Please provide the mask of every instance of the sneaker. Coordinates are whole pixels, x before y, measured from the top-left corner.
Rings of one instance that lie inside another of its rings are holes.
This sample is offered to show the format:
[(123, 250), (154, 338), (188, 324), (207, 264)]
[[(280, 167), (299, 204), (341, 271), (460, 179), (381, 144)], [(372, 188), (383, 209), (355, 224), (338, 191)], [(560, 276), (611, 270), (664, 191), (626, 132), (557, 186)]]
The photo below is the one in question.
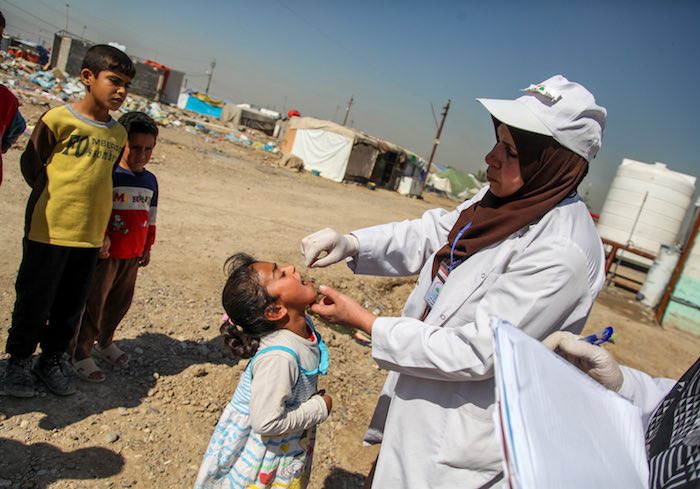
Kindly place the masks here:
[(75, 393), (77, 389), (73, 378), (71, 368), (68, 361), (67, 355), (63, 353), (42, 354), (38, 358), (32, 369), (33, 373), (43, 382), (50, 391), (57, 395), (64, 396), (70, 395)]
[(31, 374), (32, 358), (19, 358), (11, 356), (7, 362), (4, 379), (4, 390), (6, 394), (15, 397), (26, 398), (33, 397), (35, 393), (34, 381)]

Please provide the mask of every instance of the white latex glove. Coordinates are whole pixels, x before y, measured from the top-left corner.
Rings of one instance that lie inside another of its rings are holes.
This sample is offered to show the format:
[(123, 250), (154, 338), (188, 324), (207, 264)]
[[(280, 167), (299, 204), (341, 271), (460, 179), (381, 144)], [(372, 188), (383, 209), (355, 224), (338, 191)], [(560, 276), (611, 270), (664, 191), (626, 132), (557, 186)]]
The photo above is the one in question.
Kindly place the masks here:
[(546, 347), (554, 351), (605, 387), (616, 392), (621, 388), (624, 379), (622, 372), (614, 358), (605, 348), (591, 344), (585, 341), (581, 341), (581, 336), (568, 332), (558, 331), (548, 336), (543, 342)]
[[(308, 267), (325, 267), (336, 263), (349, 257), (357, 257), (359, 250), (359, 242), (355, 236), (349, 235), (342, 235), (336, 231), (330, 228), (325, 228), (301, 239), (301, 251), (305, 258), (305, 265)], [(328, 253), (320, 257), (323, 252)]]

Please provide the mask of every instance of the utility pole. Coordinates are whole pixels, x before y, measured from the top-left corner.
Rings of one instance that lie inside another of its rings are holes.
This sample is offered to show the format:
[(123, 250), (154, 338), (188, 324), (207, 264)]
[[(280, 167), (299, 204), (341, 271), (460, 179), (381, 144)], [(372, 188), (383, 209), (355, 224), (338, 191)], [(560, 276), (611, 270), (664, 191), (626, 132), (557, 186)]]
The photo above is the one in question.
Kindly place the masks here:
[(69, 4), (66, 4), (65, 19), (65, 21), (64, 32), (68, 33), (69, 17)]
[(343, 122), (343, 124), (341, 125), (345, 126), (347, 122), (351, 106), (353, 105), (353, 100), (354, 94), (349, 100), (347, 105)]
[(85, 39), (85, 35), (87, 27), (87, 25), (84, 25), (83, 28), (81, 38), (82, 41), (86, 40)]
[(451, 100), (449, 98), (447, 103), (443, 109), (442, 116), (437, 132), (430, 156), (428, 162), (425, 179), (423, 181), (421, 185), (421, 189), (420, 194), (423, 192), (427, 181), (436, 151), (438, 144), (439, 146), (441, 133), (451, 104)]
[(208, 77), (207, 86), (205, 92), (208, 96), (211, 81), (214, 69), (216, 65), (216, 59), (213, 59), (211, 63), (211, 68), (208, 72)]

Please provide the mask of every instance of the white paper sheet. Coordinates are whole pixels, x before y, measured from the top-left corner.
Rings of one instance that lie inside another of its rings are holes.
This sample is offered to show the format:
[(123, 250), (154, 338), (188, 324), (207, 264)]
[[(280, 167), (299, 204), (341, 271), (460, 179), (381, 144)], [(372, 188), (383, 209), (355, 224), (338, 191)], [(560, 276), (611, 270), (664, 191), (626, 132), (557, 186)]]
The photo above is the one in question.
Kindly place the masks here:
[(495, 410), (496, 422), (502, 432), (506, 478), (514, 489), (617, 488), (646, 488), (648, 484), (648, 466), (644, 443), (644, 430), (639, 409), (615, 393), (606, 389), (538, 342), (510, 324), (494, 320), (495, 366), (499, 410)]

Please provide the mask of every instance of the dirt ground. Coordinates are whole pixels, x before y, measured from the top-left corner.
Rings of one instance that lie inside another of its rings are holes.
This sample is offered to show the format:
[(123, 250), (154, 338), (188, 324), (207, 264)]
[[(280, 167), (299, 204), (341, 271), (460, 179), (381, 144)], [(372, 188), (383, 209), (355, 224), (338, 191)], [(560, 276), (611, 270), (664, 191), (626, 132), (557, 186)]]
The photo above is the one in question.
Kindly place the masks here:
[[(119, 346), (131, 355), (129, 367), (119, 370), (101, 364), (109, 378), (102, 384), (80, 383), (78, 394), (64, 399), (44, 392), (32, 399), (18, 400), (0, 394), (0, 487), (37, 488), (191, 488), (203, 452), (218, 417), (231, 396), (243, 367), (226, 352), (218, 335), (223, 260), (235, 251), (246, 251), (261, 259), (292, 263), (304, 269), (298, 245), (301, 237), (328, 225), (342, 232), (369, 225), (418, 217), (423, 211), (437, 206), (454, 207), (455, 203), (428, 194), (424, 201), (350, 184), (340, 184), (305, 173), (296, 173), (274, 167), (274, 156), (178, 129), (163, 128), (150, 168), (159, 178), (160, 190), (157, 241), (153, 249), (151, 264), (140, 272), (135, 301), (117, 334)], [(334, 413), (320, 428), (311, 488), (359, 488), (376, 454), (376, 448), (363, 448), (360, 440), (385, 375), (372, 362), (369, 349), (318, 321), (319, 327), (331, 350), (331, 373), (320, 382), (334, 398)], [(621, 362), (659, 376), (679, 377), (698, 356), (700, 339), (680, 331), (657, 327), (630, 293), (606, 287), (595, 305), (585, 331), (614, 325), (621, 340), (610, 348)], [(4, 181), (0, 190), (0, 250), (0, 344), (6, 341), (14, 300), (14, 281), (20, 260), (24, 208), (29, 191), (18, 169), (19, 149), (13, 149), (4, 156)], [(319, 283), (328, 283), (348, 293), (371, 309), (379, 308), (384, 315), (397, 315), (415, 280), (354, 277), (344, 265), (308, 272)], [(22, 110), (28, 121), (33, 121), (46, 109), (25, 96)], [(4, 369), (5, 355), (0, 358), (0, 371)]]

